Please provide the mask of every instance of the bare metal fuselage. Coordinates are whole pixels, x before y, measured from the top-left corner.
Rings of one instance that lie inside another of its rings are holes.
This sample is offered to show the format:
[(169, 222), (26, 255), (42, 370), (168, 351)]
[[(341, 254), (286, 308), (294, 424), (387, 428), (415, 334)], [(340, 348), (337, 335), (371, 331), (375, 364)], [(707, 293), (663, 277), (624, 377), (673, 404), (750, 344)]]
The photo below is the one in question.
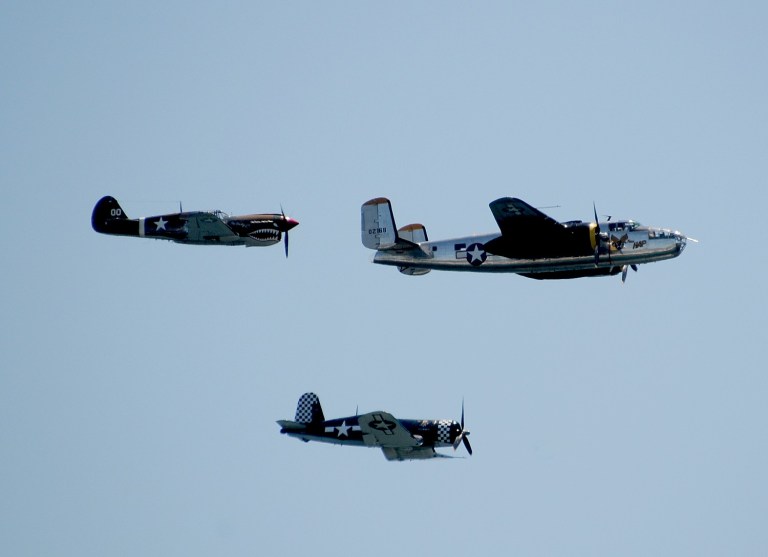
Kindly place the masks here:
[[(578, 276), (588, 276), (617, 274), (623, 266), (643, 264), (671, 259), (681, 254), (686, 245), (686, 237), (677, 232), (656, 228), (638, 226), (633, 229), (612, 231), (615, 239), (619, 233), (621, 242), (608, 243), (597, 260), (592, 256), (522, 259), (511, 258), (485, 252), (484, 245), (500, 235), (496, 234), (479, 235), (432, 242), (419, 242), (420, 252), (392, 249), (378, 250), (373, 258), (374, 263), (399, 267), (403, 271), (411, 269), (417, 274), (419, 270), (442, 270), (476, 272), (498, 272), (537, 275), (531, 278), (570, 278)], [(622, 223), (600, 223), (603, 230), (622, 226)]]

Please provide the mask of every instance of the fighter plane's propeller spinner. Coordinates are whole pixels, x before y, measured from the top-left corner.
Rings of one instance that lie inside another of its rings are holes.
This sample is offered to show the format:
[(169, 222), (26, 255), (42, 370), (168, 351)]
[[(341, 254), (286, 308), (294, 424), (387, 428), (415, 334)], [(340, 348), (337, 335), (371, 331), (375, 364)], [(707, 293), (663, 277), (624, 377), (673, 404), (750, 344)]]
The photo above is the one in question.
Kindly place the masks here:
[(462, 411), (461, 416), (460, 431), (454, 442), (453, 447), (455, 451), (458, 447), (462, 441), (466, 449), (470, 456), (472, 455), (472, 449), (468, 439), (470, 432), (465, 430), (464, 421), (464, 403), (462, 399)]

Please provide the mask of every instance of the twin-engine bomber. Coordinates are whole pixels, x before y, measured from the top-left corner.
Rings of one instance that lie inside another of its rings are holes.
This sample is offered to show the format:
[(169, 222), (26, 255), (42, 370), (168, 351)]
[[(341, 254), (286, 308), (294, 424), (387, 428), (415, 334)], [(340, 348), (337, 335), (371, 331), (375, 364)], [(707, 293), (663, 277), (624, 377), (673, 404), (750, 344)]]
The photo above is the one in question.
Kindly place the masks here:
[(560, 223), (520, 199), (505, 197), (493, 201), (489, 206), (502, 233), (472, 236), (432, 242), (428, 241), (426, 230), (422, 224), (410, 224), (397, 230), (390, 201), (381, 197), (365, 202), (361, 208), (361, 230), (363, 246), (376, 250), (373, 263), (395, 266), (403, 273), (409, 275), (423, 275), (432, 270), (483, 272), (509, 272), (536, 279), (564, 279), (621, 274), (624, 282), (629, 268), (637, 272), (637, 265), (674, 258), (682, 253), (689, 238), (677, 231), (644, 226), (632, 220), (599, 222), (594, 204), (595, 222), (572, 221)]
[(141, 237), (168, 240), (183, 244), (244, 246), (249, 247), (275, 245), (284, 236), (286, 258), (288, 254), (288, 231), (298, 225), (297, 221), (283, 214), (253, 214), (238, 216), (231, 216), (221, 211), (204, 211), (182, 212), (135, 219), (129, 219), (115, 198), (106, 195), (96, 203), (92, 215), (92, 226), (95, 231), (106, 234)]
[(460, 423), (453, 420), (421, 420), (399, 419), (384, 411), (376, 411), (344, 418), (325, 420), (318, 396), (313, 393), (305, 393), (299, 398), (294, 421), (281, 420), (277, 422), (281, 427), (281, 433), (306, 441), (317, 441), (335, 444), (372, 447), (381, 448), (387, 460), (417, 460), (451, 456), (434, 451), (436, 447), (452, 447), (456, 450), (462, 442), (471, 456), (472, 450), (468, 438), (469, 432), (464, 427), (464, 414), (463, 403)]

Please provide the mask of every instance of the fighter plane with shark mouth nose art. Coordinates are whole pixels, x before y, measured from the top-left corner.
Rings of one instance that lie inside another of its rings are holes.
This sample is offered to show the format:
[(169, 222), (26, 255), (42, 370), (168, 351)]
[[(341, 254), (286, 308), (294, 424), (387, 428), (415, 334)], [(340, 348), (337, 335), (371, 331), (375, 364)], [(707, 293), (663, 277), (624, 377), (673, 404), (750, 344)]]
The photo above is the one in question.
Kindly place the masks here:
[(418, 460), (449, 456), (435, 451), (435, 447), (452, 447), (456, 450), (462, 442), (470, 456), (472, 451), (468, 438), (470, 432), (464, 428), (464, 411), (462, 402), (461, 423), (451, 420), (422, 420), (398, 419), (385, 411), (376, 411), (344, 418), (326, 420), (317, 395), (313, 393), (305, 393), (299, 398), (294, 421), (284, 420), (276, 421), (281, 427), (281, 433), (306, 441), (316, 441), (335, 444), (381, 448), (387, 460)]
[(244, 246), (249, 247), (275, 245), (284, 236), (286, 258), (288, 254), (288, 231), (297, 226), (299, 222), (283, 214), (253, 214), (238, 216), (231, 216), (221, 211), (204, 211), (182, 212), (135, 219), (129, 219), (115, 198), (106, 195), (96, 203), (92, 215), (92, 226), (95, 231), (106, 234), (141, 237), (168, 240), (182, 244)]
[(645, 226), (632, 220), (599, 222), (594, 204), (595, 222), (571, 221), (560, 223), (520, 199), (505, 197), (489, 203), (501, 233), (471, 236), (432, 242), (428, 241), (426, 230), (422, 224), (409, 224), (397, 230), (390, 201), (381, 197), (365, 202), (361, 208), (361, 232), (363, 246), (376, 250), (373, 263), (396, 266), (400, 272), (409, 275), (423, 275), (433, 270), (480, 272), (509, 272), (536, 279), (564, 279), (621, 274), (624, 282), (629, 268), (637, 272), (637, 265), (674, 258), (682, 253), (688, 240), (697, 241), (676, 231)]

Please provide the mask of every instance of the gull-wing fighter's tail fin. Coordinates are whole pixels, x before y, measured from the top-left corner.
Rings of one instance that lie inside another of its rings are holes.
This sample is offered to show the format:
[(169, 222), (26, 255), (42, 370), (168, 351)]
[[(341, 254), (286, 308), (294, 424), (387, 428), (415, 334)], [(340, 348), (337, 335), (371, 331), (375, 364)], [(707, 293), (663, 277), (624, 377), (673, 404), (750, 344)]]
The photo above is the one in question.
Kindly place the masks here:
[(317, 423), (325, 421), (324, 415), (320, 404), (319, 397), (314, 393), (304, 393), (299, 400), (297, 406), (295, 418), (295, 422), (302, 424)]
[(101, 233), (110, 234), (139, 236), (139, 226), (138, 221), (129, 219), (115, 198), (109, 196), (105, 196), (98, 201), (94, 208), (92, 215), (92, 226), (94, 230)]

